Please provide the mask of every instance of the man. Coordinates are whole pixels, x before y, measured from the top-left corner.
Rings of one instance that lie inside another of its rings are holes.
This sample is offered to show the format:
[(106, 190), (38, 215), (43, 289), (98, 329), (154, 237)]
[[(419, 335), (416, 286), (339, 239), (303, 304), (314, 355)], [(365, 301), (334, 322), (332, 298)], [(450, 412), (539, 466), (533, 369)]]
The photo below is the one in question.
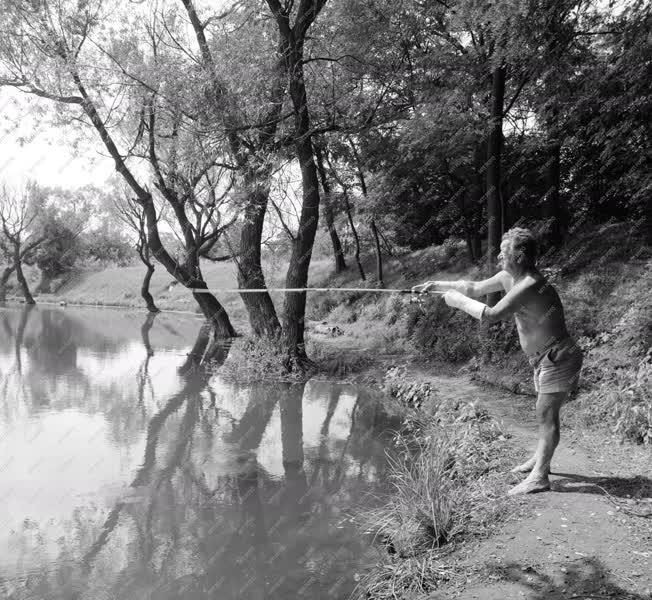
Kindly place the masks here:
[[(569, 393), (576, 387), (583, 359), (581, 351), (568, 333), (561, 301), (555, 289), (536, 268), (537, 245), (531, 230), (516, 227), (504, 234), (498, 259), (502, 270), (492, 277), (481, 282), (459, 281), (430, 281), (415, 287), (414, 291), (425, 292), (429, 290), (446, 291), (444, 298), (448, 305), (459, 309), (482, 321), (493, 322), (515, 316), (521, 346), (534, 370), (534, 382), (537, 395), (536, 411), (539, 424), (539, 441), (533, 456), (525, 463), (514, 468), (512, 472), (529, 473), (525, 480), (510, 490), (510, 495), (539, 492), (550, 489), (549, 475), (551, 459), (559, 442), (559, 414), (561, 405)], [(506, 294), (495, 306), (491, 307), (471, 298), (505, 290)]]

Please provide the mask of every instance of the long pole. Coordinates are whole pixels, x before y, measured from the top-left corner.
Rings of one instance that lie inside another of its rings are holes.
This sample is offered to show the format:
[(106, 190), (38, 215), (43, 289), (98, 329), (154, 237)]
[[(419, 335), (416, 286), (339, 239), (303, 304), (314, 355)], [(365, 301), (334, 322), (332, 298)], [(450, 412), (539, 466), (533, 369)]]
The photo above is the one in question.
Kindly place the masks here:
[(193, 293), (209, 293), (213, 294), (218, 293), (253, 293), (276, 292), (364, 292), (383, 293), (406, 294), (419, 294), (423, 293), (430, 294), (444, 294), (444, 291), (437, 291), (415, 292), (409, 289), (363, 288), (323, 288), (309, 287), (307, 288), (271, 288), (249, 289), (228, 288), (226, 289), (192, 289)]

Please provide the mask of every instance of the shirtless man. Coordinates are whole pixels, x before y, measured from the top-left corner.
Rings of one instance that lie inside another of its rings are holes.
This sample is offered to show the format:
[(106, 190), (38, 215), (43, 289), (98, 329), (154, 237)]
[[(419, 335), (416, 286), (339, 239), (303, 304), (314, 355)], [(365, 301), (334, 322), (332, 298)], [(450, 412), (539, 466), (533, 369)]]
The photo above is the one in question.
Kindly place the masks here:
[[(525, 463), (514, 468), (512, 472), (529, 473), (527, 478), (508, 492), (512, 495), (550, 490), (549, 476), (551, 459), (559, 442), (560, 434), (559, 414), (561, 405), (569, 393), (576, 387), (583, 359), (581, 351), (569, 335), (560, 298), (554, 288), (536, 268), (537, 242), (529, 229), (513, 228), (503, 235), (498, 262), (502, 270), (489, 279), (478, 282), (462, 281), (429, 281), (413, 288), (414, 292), (445, 291), (444, 299), (448, 305), (462, 310), (482, 321), (493, 322), (509, 318), (514, 314), (521, 346), (534, 370), (534, 383), (537, 394), (536, 412), (539, 425), (539, 441), (533, 456)], [(490, 307), (472, 298), (503, 290), (507, 293), (495, 306)]]

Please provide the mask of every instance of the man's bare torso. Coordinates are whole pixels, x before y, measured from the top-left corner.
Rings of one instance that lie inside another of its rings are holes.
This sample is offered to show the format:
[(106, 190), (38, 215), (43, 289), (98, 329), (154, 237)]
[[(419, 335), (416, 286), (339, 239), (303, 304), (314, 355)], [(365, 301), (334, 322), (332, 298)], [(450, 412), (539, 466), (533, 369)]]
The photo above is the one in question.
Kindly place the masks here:
[[(514, 312), (521, 347), (527, 355), (533, 354), (568, 336), (562, 303), (556, 290), (543, 276), (526, 275), (518, 284), (524, 288)], [(503, 271), (503, 286), (507, 292), (512, 289), (515, 284), (513, 279), (507, 272)]]

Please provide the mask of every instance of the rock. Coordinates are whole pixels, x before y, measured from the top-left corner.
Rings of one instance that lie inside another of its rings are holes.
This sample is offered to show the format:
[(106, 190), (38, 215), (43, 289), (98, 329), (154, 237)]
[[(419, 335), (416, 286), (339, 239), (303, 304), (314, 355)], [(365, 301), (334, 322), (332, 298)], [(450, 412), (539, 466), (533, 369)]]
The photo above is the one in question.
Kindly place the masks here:
[(325, 321), (321, 322), (306, 322), (306, 328), (311, 330), (315, 333), (324, 335), (328, 335), (332, 337), (338, 336), (343, 334), (342, 330), (338, 325), (329, 324)]

